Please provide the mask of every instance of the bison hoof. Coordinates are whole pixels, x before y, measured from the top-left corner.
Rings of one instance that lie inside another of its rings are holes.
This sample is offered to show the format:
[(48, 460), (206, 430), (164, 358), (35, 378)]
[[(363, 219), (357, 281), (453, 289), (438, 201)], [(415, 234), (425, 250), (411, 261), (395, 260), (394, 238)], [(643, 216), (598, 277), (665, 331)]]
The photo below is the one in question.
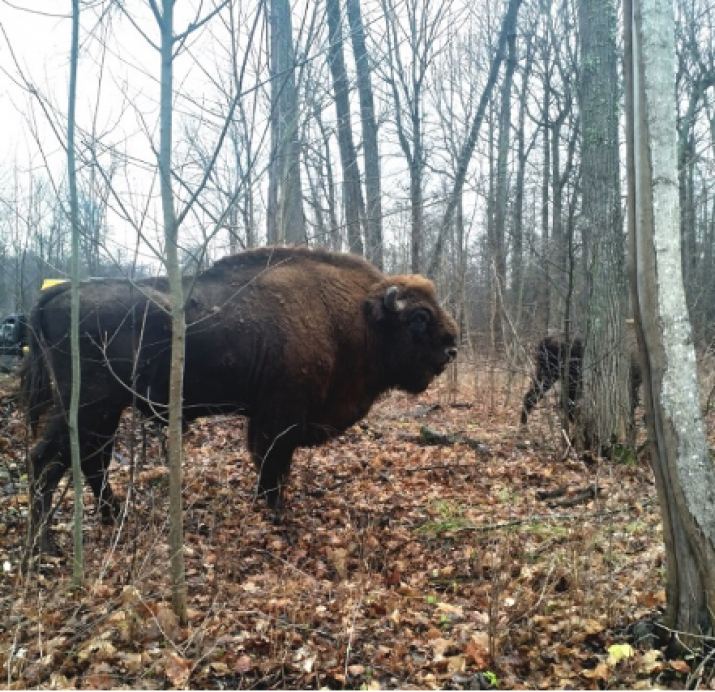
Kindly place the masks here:
[(116, 520), (115, 515), (111, 512), (106, 512), (102, 511), (101, 516), (101, 523), (106, 526), (109, 526), (114, 524)]
[(285, 514), (281, 511), (275, 510), (271, 510), (270, 516), (272, 524), (275, 526), (283, 526), (285, 523)]
[(101, 516), (101, 523), (104, 525), (113, 525), (117, 520), (120, 515), (120, 506), (118, 502), (114, 501), (115, 502), (105, 502), (101, 503), (99, 508)]
[(35, 555), (40, 559), (42, 556), (56, 558), (64, 556), (64, 551), (59, 547), (51, 533), (46, 533), (41, 536), (38, 541), (31, 546), (30, 553), (31, 555)]
[(54, 540), (52, 540), (42, 547), (42, 554), (50, 557), (59, 558), (64, 557), (65, 553), (57, 544)]

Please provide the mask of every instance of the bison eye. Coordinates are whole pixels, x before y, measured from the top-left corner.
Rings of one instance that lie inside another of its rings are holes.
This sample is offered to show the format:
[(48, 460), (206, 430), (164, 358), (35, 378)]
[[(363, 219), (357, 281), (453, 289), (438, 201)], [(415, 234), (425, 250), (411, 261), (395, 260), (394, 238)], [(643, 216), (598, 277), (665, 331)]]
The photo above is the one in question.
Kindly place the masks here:
[(430, 314), (425, 310), (416, 310), (410, 317), (409, 324), (409, 328), (416, 333), (424, 333), (427, 329), (430, 319)]

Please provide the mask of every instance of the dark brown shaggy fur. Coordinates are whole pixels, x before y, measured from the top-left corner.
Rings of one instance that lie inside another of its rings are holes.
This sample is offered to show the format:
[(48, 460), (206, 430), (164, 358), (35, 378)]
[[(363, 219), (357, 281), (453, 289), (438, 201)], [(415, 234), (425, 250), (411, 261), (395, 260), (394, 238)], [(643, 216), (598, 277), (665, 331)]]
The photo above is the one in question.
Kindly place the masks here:
[[(366, 414), (377, 397), (391, 387), (421, 393), (456, 355), (456, 324), (439, 306), (432, 283), (420, 276), (386, 276), (357, 256), (303, 248), (264, 248), (225, 258), (197, 277), (186, 279), (186, 314), (187, 330), (183, 412), (186, 420), (217, 413), (242, 413), (249, 418), (247, 444), (259, 472), (258, 493), (265, 495), (271, 507), (279, 507), (294, 448), (318, 444), (348, 428)], [(165, 278), (133, 284), (123, 281), (95, 281), (82, 284), (80, 329), (82, 368), (79, 429), (83, 469), (107, 521), (117, 512), (117, 504), (107, 480), (112, 444), (122, 410), (134, 402), (146, 415), (164, 415), (167, 402), (171, 327)], [(47, 523), (52, 494), (71, 461), (65, 417), (71, 394), (69, 342), (70, 310), (68, 285), (46, 291), (31, 314), (32, 354), (24, 378), (28, 410), (35, 421), (47, 406), (53, 408), (46, 430), (31, 454), (36, 484), (32, 516), (34, 531)], [(45, 549), (53, 548), (45, 529), (40, 534)]]

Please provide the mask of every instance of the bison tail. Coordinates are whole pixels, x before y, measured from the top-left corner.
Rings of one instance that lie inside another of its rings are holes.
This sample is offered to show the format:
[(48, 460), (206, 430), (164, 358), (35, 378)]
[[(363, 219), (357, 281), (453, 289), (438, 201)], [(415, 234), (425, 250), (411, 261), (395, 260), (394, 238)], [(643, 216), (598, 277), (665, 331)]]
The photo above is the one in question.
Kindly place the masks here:
[(29, 322), (28, 339), (29, 351), (24, 357), (20, 373), (20, 385), (21, 401), (26, 413), (32, 432), (36, 436), (40, 418), (53, 402), (51, 376), (45, 352), (45, 344), (42, 334), (41, 305), (38, 304), (32, 311)]

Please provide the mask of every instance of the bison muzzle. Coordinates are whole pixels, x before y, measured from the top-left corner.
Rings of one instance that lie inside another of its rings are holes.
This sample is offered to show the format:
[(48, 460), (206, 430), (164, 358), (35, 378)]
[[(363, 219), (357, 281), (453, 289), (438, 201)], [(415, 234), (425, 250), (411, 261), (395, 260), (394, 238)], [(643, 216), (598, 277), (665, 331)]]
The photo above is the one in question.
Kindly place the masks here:
[[(387, 276), (357, 256), (318, 250), (278, 247), (253, 250), (225, 258), (185, 283), (187, 328), (183, 412), (186, 421), (214, 414), (238, 413), (248, 417), (247, 445), (259, 473), (258, 490), (272, 508), (279, 508), (295, 448), (316, 445), (338, 434), (365, 416), (378, 396), (392, 387), (419, 394), (456, 358), (457, 325), (438, 304), (433, 283), (418, 275)], [(119, 507), (106, 476), (121, 412), (132, 404), (149, 416), (165, 416), (168, 399), (171, 326), (165, 277), (133, 283), (122, 279), (85, 282), (80, 287), (80, 340), (81, 372), (79, 432), (82, 469), (105, 520), (112, 521)], [(31, 351), (22, 379), (29, 419), (35, 428), (41, 415), (49, 408), (48, 424), (30, 456), (34, 476), (30, 534), (38, 538), (43, 550), (55, 550), (48, 528), (53, 493), (71, 461), (66, 415), (71, 396), (70, 325), (70, 292), (67, 283), (43, 292), (31, 315)]]

